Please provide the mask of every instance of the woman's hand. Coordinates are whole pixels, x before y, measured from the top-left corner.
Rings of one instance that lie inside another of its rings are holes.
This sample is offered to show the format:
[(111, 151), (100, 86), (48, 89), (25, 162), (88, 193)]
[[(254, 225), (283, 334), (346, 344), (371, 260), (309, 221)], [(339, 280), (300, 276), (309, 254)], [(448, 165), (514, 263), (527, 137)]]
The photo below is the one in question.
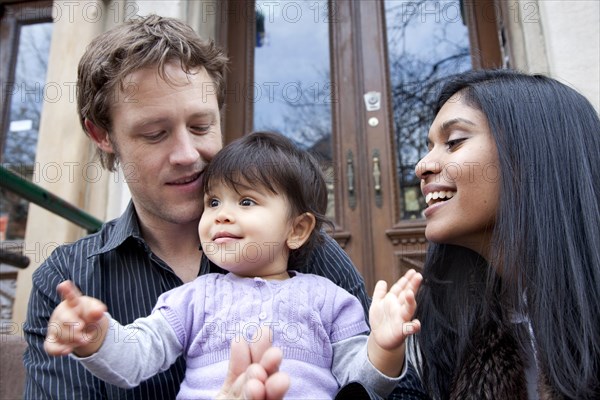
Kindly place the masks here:
[(285, 373), (278, 371), (283, 357), (281, 350), (271, 346), (270, 332), (268, 327), (263, 327), (260, 332), (260, 336), (255, 343), (249, 344), (245, 341), (232, 341), (231, 352), (228, 373), (225, 382), (216, 398), (221, 399), (276, 400), (282, 400), (289, 387), (290, 383), (289, 376)]

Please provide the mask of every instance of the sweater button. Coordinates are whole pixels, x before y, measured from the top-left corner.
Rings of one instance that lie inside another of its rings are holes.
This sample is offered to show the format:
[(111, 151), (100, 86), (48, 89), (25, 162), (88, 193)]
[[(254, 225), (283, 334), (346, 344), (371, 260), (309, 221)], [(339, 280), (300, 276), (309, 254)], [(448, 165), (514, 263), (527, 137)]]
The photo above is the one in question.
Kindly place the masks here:
[(259, 315), (259, 319), (262, 320), (266, 319), (267, 315), (266, 312), (261, 312)]

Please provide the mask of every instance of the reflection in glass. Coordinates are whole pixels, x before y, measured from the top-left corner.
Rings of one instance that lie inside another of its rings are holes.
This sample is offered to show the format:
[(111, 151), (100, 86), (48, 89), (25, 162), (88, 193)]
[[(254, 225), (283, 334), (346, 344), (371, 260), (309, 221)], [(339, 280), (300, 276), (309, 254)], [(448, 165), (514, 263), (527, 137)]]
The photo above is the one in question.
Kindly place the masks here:
[[(52, 23), (42, 23), (40, 24), (24, 25), (20, 28), (20, 32), (14, 82), (10, 82), (12, 95), (10, 103), (8, 128), (4, 136), (5, 140), (2, 161), (3, 166), (30, 180), (35, 168), (35, 158), (41, 114), (44, 100), (51, 94), (46, 93), (46, 75), (52, 30)], [(24, 238), (28, 206), (28, 202), (13, 193), (2, 190), (2, 203), (0, 211), (4, 219), (8, 219), (6, 238), (12, 239)]]
[(288, 137), (300, 147), (308, 150), (315, 155), (323, 167), (327, 179), (329, 197), (327, 217), (334, 219), (332, 133), (331, 107), (332, 99), (332, 89), (330, 79), (329, 32), (328, 17), (328, 1), (322, 0), (309, 2), (291, 1), (256, 1), (257, 29), (254, 70), (254, 130), (268, 130), (280, 132)]
[(467, 28), (462, 22), (460, 1), (423, 1), (409, 2), (401, 0), (385, 0), (385, 9), (391, 97), (394, 127), (394, 136), (397, 152), (397, 173), (399, 178), (402, 219), (421, 219), (421, 213), (425, 205), (414, 170), (415, 165), (427, 152), (426, 139), (430, 124), (433, 120), (433, 109), (436, 91), (443, 77), (459, 72), (471, 69), (471, 64)]

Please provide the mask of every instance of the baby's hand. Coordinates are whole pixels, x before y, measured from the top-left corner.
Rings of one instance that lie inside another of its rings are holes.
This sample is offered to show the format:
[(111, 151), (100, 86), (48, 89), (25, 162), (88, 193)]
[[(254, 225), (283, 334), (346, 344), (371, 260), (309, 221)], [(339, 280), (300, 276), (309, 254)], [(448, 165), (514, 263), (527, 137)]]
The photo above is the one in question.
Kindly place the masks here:
[(89, 356), (99, 349), (104, 339), (108, 325), (108, 320), (104, 316), (107, 307), (100, 301), (94, 298), (82, 295), (71, 281), (65, 281), (57, 286), (57, 290), (63, 300), (56, 308), (50, 318), (44, 348), (47, 353), (54, 356), (62, 356), (74, 352), (80, 356)]
[(377, 282), (374, 292), (369, 314), (371, 329), (371, 339), (382, 349), (388, 351), (394, 351), (403, 345), (406, 337), (420, 330), (420, 322), (416, 319), (412, 319), (416, 308), (415, 295), (422, 281), (422, 275), (411, 269), (387, 291), (387, 284), (384, 280)]

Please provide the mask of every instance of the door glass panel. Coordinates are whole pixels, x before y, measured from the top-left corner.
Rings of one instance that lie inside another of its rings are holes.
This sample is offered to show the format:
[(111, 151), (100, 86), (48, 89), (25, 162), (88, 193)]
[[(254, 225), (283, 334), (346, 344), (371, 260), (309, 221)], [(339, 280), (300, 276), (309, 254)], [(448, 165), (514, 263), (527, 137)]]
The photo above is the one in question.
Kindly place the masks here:
[(400, 185), (400, 201), (403, 220), (421, 218), (425, 203), (421, 194), (419, 182), (414, 173), (415, 164), (427, 153), (426, 137), (433, 118), (433, 110), (436, 92), (440, 82), (446, 76), (472, 68), (469, 47), (468, 31), (461, 15), (461, 6), (459, 1), (419, 1), (413, 2), (394, 0), (385, 0), (385, 13), (390, 81), (390, 97), (393, 111), (394, 137), (397, 153), (397, 174)]
[[(2, 161), (3, 166), (27, 179), (31, 180), (36, 167), (35, 160), (40, 121), (44, 99), (56, 101), (56, 86), (46, 84), (46, 75), (53, 23), (49, 22), (20, 26), (20, 32), (15, 71), (15, 78), (10, 87), (11, 95), (8, 126), (4, 136), (5, 140)], [(2, 205), (0, 209), (0, 217), (2, 224), (2, 234), (7, 239), (24, 239), (28, 206), (28, 202), (16, 194), (2, 189)]]
[(333, 220), (335, 216), (331, 105), (332, 101), (332, 87), (330, 79), (330, 67), (328, 5), (327, 0), (315, 1), (256, 1), (257, 30), (254, 61), (254, 83), (253, 90), (254, 102), (253, 129), (277, 131), (288, 137), (300, 147), (309, 151), (320, 161), (327, 179), (329, 198), (327, 216)]
[[(22, 24), (19, 29), (19, 43), (16, 52), (16, 61), (14, 79), (10, 82), (2, 82), (2, 90), (8, 90), (11, 96), (7, 104), (9, 108), (7, 114), (7, 127), (0, 140), (4, 140), (0, 157), (3, 166), (31, 181), (36, 168), (35, 159), (40, 121), (44, 98), (48, 98), (45, 92), (46, 84), (46, 74), (52, 29), (52, 23)], [(25, 250), (24, 240), (29, 203), (18, 195), (0, 187), (0, 243), (3, 251), (19, 254)], [(0, 269), (2, 276), (0, 280), (0, 335), (8, 333), (4, 328), (9, 326), (12, 318), (12, 311), (16, 290), (17, 269), (11, 265), (2, 263)], [(2, 46), (9, 45), (3, 39)], [(8, 67), (2, 64), (2, 68)]]

